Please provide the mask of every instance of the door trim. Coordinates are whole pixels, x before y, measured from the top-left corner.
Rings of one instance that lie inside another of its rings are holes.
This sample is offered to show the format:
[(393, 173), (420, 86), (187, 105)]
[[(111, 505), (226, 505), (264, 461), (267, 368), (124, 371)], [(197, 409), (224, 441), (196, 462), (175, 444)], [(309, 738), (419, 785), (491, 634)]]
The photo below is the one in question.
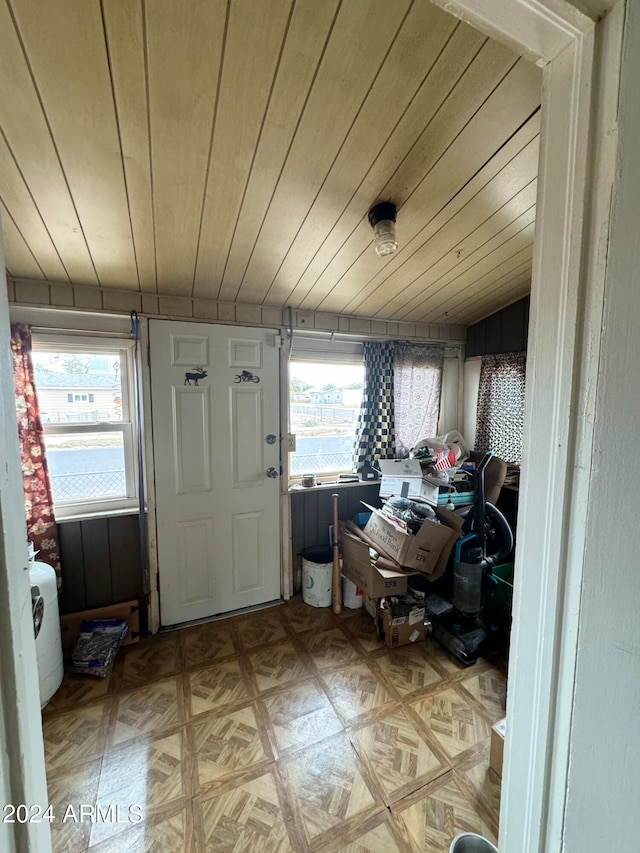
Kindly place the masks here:
[[(613, 184), (616, 143), (596, 145), (607, 127), (607, 97), (616, 105), (622, 43), (609, 30), (622, 31), (622, 3), (598, 25), (566, 0), (432, 0), (439, 5), (543, 67), (543, 91), (536, 236), (533, 268), (522, 473), (518, 522), (518, 550), (515, 569), (514, 624), (511, 643), (506, 737), (500, 822), (500, 850), (532, 853), (561, 850), (563, 838), (581, 589), (590, 480), (589, 465), (593, 440), (593, 412), (599, 364), (600, 331), (597, 319), (602, 313), (607, 244), (600, 235), (609, 233), (610, 209), (604, 202)], [(600, 50), (598, 76), (594, 83), (596, 41)], [(588, 240), (597, 219), (599, 240)]]

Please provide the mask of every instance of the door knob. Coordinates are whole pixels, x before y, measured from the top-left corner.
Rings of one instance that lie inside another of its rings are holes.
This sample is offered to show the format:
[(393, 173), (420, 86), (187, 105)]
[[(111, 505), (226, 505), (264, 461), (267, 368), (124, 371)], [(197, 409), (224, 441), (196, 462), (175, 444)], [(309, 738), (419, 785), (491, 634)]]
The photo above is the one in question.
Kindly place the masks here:
[(266, 476), (273, 479), (277, 478), (279, 475), (279, 473), (277, 469), (273, 467), (269, 467), (266, 472)]

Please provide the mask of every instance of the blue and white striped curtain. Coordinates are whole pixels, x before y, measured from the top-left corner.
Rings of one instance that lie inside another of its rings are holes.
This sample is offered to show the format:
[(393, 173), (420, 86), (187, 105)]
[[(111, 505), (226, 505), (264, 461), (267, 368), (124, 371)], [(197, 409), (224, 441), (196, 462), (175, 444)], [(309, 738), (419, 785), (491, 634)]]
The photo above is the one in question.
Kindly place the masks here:
[(394, 358), (395, 344), (391, 342), (363, 342), (365, 372), (364, 389), (357, 427), (354, 454), (354, 470), (358, 471), (364, 464), (372, 464), (376, 459), (395, 458), (394, 384)]

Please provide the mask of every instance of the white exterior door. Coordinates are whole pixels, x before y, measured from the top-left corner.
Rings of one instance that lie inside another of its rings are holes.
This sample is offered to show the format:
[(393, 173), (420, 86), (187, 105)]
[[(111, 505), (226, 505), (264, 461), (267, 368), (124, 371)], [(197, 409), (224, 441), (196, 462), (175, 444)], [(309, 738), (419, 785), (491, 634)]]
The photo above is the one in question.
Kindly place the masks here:
[(278, 599), (281, 593), (280, 550), (280, 501), (279, 354), (274, 330), (151, 320), (149, 331), (161, 624), (173, 625)]

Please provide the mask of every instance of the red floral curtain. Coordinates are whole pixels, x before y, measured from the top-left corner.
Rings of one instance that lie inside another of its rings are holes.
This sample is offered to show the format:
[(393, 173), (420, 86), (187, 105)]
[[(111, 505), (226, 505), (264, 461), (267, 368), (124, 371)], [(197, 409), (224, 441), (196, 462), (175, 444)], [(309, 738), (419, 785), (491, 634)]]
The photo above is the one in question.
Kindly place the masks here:
[(57, 529), (53, 509), (49, 474), (46, 460), (43, 430), (37, 398), (31, 354), (31, 335), (28, 326), (12, 325), (11, 330), (11, 347), (12, 351), (19, 441), (20, 447), (28, 538), (33, 542), (35, 550), (39, 551), (38, 559), (51, 565), (56, 571), (59, 588), (61, 584), (61, 573)]

